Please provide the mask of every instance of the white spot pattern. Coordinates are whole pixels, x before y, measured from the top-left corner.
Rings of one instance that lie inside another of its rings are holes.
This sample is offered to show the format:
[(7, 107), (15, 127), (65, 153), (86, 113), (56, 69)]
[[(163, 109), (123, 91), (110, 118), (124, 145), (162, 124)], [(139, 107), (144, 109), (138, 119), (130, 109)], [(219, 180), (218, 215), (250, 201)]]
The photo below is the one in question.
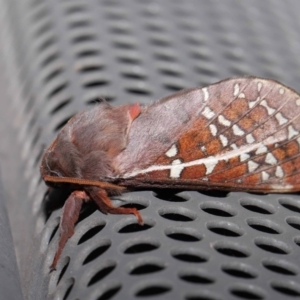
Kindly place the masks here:
[(260, 92), (262, 88), (262, 83), (260, 82), (258, 82), (257, 86), (258, 92)]
[(210, 119), (214, 117), (215, 115), (215, 113), (207, 106), (206, 106), (202, 113), (202, 115), (203, 115), (208, 119)]
[(284, 115), (280, 114), (282, 113), (280, 112), (275, 115), (275, 116), (278, 121), (279, 125), (282, 125), (288, 122), (288, 120), (282, 116)]
[[(218, 164), (221, 161), (227, 161), (232, 158), (239, 156), (244, 153), (249, 153), (247, 152), (255, 151), (262, 143), (257, 143), (255, 144), (238, 147), (234, 144), (236, 149), (229, 151), (225, 153), (221, 153), (212, 157), (212, 156), (194, 160), (195, 161), (184, 162), (180, 162), (180, 160), (175, 160), (174, 165), (152, 165), (144, 169), (137, 169), (129, 173), (123, 174), (122, 178), (130, 178), (136, 176), (140, 174), (144, 174), (155, 171), (170, 170), (174, 168), (177, 173), (172, 174), (178, 174), (178, 169), (182, 170), (186, 167), (201, 165), (205, 165), (208, 171), (213, 171), (214, 166)], [(252, 167), (255, 166), (256, 163), (253, 162)]]
[(268, 180), (270, 176), (267, 172), (263, 171), (262, 174), (262, 181), (264, 182)]
[(218, 118), (219, 123), (223, 125), (228, 127), (229, 126), (231, 125), (231, 122), (222, 115), (219, 115)]
[(270, 107), (267, 102), (266, 100), (262, 100), (260, 103), (260, 105), (264, 106), (267, 110), (268, 114), (268, 115), (272, 115), (275, 111), (275, 109)]
[(209, 98), (209, 95), (208, 88), (202, 88), (202, 90), (204, 95), (204, 99), (205, 103)]
[(260, 101), (260, 97), (259, 97), (255, 100), (250, 102), (249, 100), (249, 108), (253, 108), (254, 107), (256, 103)]
[(224, 147), (228, 145), (228, 141), (227, 137), (221, 134), (219, 137), (221, 142)]
[(181, 160), (179, 159), (175, 159), (172, 163), (172, 165), (170, 171), (170, 177), (173, 178), (180, 178), (181, 173), (184, 168), (185, 167), (181, 164)]
[(271, 165), (275, 165), (277, 162), (277, 160), (272, 153), (269, 153), (266, 155), (265, 162)]
[(256, 155), (264, 153), (268, 151), (268, 148), (264, 145), (262, 145), (257, 149), (256, 154)]
[(257, 163), (250, 160), (249, 162), (248, 160), (248, 170), (250, 173), (257, 169), (259, 165), (258, 163), (257, 165)]
[(291, 124), (288, 128), (288, 139), (290, 139), (295, 136), (299, 134), (299, 132), (294, 129), (292, 125)]
[(284, 176), (284, 173), (282, 168), (279, 166), (277, 166), (276, 169), (275, 173), (276, 177), (281, 178), (285, 177)]
[(205, 163), (204, 164), (206, 168), (206, 175), (207, 175), (212, 173), (215, 167), (219, 161), (217, 159), (213, 159), (213, 158), (214, 157), (210, 157), (208, 158), (212, 158), (212, 160), (209, 161)]
[(171, 157), (173, 157), (177, 155), (178, 151), (176, 144), (173, 144), (170, 149), (166, 152), (166, 156)]
[(240, 86), (237, 82), (234, 86), (234, 90), (233, 94), (235, 97), (239, 94), (240, 88)]
[(299, 106), (300, 106), (300, 99), (299, 97), (296, 101), (296, 105)]
[(282, 87), (281, 89), (280, 87), (279, 92), (282, 96), (283, 95), (285, 91)]
[(238, 136), (241, 136), (245, 134), (245, 132), (236, 124), (235, 123), (232, 127), (233, 131), (234, 134)]
[(238, 97), (239, 98), (245, 98), (245, 94), (244, 93), (240, 93)]
[(251, 133), (247, 135), (246, 136), (246, 140), (248, 144), (250, 144), (254, 142), (255, 140), (252, 134)]
[(250, 159), (250, 155), (246, 153), (242, 153), (240, 156), (240, 161), (242, 162), (248, 160), (249, 157)]
[(209, 127), (212, 135), (215, 136), (217, 135), (217, 128), (214, 124), (210, 124)]

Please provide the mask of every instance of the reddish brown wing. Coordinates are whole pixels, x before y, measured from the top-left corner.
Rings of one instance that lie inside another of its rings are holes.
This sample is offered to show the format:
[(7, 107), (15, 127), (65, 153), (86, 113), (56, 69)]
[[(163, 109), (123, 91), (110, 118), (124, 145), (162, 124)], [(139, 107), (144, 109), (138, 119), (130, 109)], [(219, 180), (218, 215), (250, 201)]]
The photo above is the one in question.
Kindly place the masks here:
[(297, 93), (275, 81), (250, 77), (228, 79), (201, 89), (187, 90), (163, 99), (147, 107), (133, 123), (129, 134), (128, 145), (124, 151), (113, 161), (119, 172), (120, 184), (129, 186), (133, 185), (142, 187), (157, 186), (181, 187), (188, 188), (215, 188), (272, 192), (288, 192), (300, 190), (300, 147), (300, 97)]

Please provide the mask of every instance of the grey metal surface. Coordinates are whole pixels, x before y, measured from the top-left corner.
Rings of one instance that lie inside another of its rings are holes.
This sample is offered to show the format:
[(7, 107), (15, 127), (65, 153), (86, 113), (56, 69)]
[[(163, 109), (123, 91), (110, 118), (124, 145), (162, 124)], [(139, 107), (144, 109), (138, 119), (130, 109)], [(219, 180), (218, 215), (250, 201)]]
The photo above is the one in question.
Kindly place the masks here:
[(5, 148), (8, 154), (4, 164), (10, 164), (11, 174), (3, 179), (9, 198), (8, 209), (25, 297), (31, 299), (189, 299), (287, 299), (300, 297), (300, 195), (259, 195), (240, 193), (154, 191), (131, 192), (115, 199), (115, 205), (133, 204), (140, 208), (146, 224), (143, 228), (138, 226), (133, 216), (102, 215), (93, 205), (86, 205), (73, 235), (64, 250), (56, 272), (49, 273), (49, 266), (54, 255), (58, 239), (57, 229), (61, 209), (52, 209), (57, 203), (62, 205), (65, 195), (45, 196), (46, 188), (40, 177), (38, 167), (42, 152), (55, 136), (59, 128), (76, 112), (94, 104), (97, 98), (104, 97), (114, 105), (137, 102), (148, 103), (183, 88), (206, 85), (231, 76), (251, 75), (276, 79), (300, 92), (300, 38), (299, 2), (293, 1), (237, 1), (192, 1), (140, 1), (134, 0), (120, 1), (57, 1), (2, 0), (3, 10), (1, 14), (1, 57), (7, 90), (1, 100), (6, 111), (1, 126), (8, 125), (8, 132), (0, 137), (10, 146)]
[(9, 222), (7, 214), (6, 205), (6, 199), (3, 187), (2, 180), (0, 183), (0, 241), (1, 239), (0, 248), (0, 295), (1, 299), (12, 300), (23, 299), (19, 274), (14, 250), (14, 246), (10, 230)]

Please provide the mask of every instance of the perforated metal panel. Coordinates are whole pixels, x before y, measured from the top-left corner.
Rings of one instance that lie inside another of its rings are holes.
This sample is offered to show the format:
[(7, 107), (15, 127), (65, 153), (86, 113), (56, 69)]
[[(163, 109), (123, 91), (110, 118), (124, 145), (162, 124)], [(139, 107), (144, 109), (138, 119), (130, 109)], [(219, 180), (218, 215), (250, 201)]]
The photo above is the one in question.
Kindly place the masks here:
[(1, 126), (7, 126), (7, 131), (0, 134), (6, 156), (1, 162), (8, 171), (4, 179), (9, 198), (8, 209), (25, 297), (29, 299), (189, 299), (288, 299), (300, 297), (300, 195), (258, 195), (254, 194), (163, 190), (130, 192), (114, 199), (115, 205), (138, 207), (145, 221), (145, 226), (139, 226), (133, 216), (104, 215), (91, 204), (84, 207), (74, 235), (66, 245), (56, 271), (50, 273), (49, 268), (57, 247), (59, 218), (66, 193), (58, 192), (48, 195), (39, 174), (39, 163), (43, 151), (70, 117), (79, 111), (94, 106), (99, 97), (105, 98), (113, 105), (138, 102), (148, 103), (183, 88), (206, 85), (231, 76), (252, 75), (276, 79), (300, 92), (300, 38), (299, 3), (295, 1), (256, 0), (248, 1), (229, 0), (225, 1), (173, 1), (169, 0), (145, 1), (132, 0), (120, 1), (1, 0), (1, 62), (6, 90), (1, 100), (4, 112)]

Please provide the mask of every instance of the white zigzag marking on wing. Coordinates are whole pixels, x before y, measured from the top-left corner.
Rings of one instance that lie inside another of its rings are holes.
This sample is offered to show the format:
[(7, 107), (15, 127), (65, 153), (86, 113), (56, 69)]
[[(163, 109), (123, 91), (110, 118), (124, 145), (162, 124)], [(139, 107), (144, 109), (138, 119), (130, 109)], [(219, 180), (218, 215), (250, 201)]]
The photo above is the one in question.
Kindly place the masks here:
[[(136, 170), (124, 175), (119, 177), (125, 178), (129, 178), (134, 177), (140, 174), (143, 174), (151, 172), (156, 171), (170, 170), (176, 168), (182, 170), (186, 167), (188, 167), (202, 164), (206, 166), (210, 166), (215, 165), (220, 161), (226, 161), (234, 157), (240, 156), (243, 154), (256, 150), (264, 144), (261, 143), (254, 143), (256, 144), (246, 145), (241, 147), (215, 156), (211, 156), (188, 162), (178, 164), (174, 165), (154, 165), (144, 169), (140, 170)], [(280, 141), (273, 138), (274, 137), (270, 137), (264, 142), (268, 141), (268, 143), (275, 143)]]

